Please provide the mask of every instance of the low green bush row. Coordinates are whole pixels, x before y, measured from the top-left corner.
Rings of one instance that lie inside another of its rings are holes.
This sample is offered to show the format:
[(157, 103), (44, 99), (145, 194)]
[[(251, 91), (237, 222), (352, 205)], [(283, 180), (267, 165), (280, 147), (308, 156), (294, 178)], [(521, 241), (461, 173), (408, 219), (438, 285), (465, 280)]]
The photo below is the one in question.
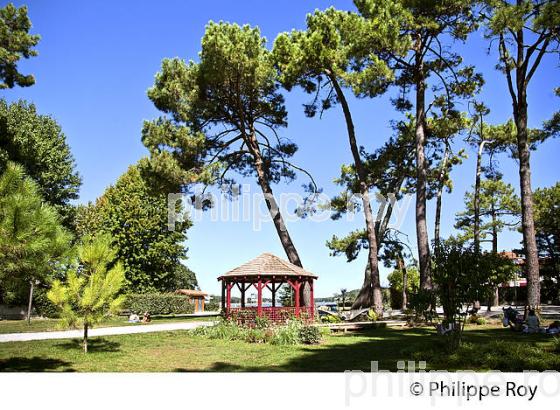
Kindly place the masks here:
[(317, 344), (321, 341), (321, 331), (317, 326), (305, 324), (297, 320), (290, 320), (285, 326), (273, 327), (267, 326), (263, 323), (259, 323), (256, 327), (252, 328), (237, 325), (235, 322), (228, 320), (223, 320), (213, 326), (197, 328), (191, 331), (191, 334), (212, 339), (236, 340), (240, 340), (252, 343), (268, 343), (278, 345)]
[(189, 298), (182, 295), (178, 295), (170, 293), (150, 293), (148, 294), (131, 294), (127, 295), (124, 305), (124, 309), (132, 312), (139, 313), (148, 312), (152, 315), (185, 314), (194, 313), (194, 305), (191, 303)]

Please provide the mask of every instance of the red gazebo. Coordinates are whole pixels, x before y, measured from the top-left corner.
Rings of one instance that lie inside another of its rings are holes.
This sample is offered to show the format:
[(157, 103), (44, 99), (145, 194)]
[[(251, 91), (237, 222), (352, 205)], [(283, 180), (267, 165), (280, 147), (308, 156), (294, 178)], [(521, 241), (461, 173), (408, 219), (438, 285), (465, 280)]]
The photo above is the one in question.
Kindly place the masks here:
[[(265, 317), (274, 323), (281, 323), (293, 316), (306, 320), (314, 320), (314, 281), (318, 277), (300, 267), (269, 253), (264, 253), (256, 258), (226, 273), (217, 279), (222, 282), (222, 311), (226, 317), (236, 320), (240, 323), (254, 323), (256, 317)], [(294, 290), (294, 306), (276, 306), (276, 293), (283, 284), (288, 284)], [(257, 293), (257, 306), (246, 306), (246, 292), (253, 286)], [(241, 294), (240, 307), (231, 308), (231, 294), (234, 287), (238, 288)], [(270, 290), (272, 297), (272, 306), (263, 307), (263, 291), (266, 289)], [(303, 295), (305, 284), (309, 284), (310, 294), (310, 304), (305, 307)]]

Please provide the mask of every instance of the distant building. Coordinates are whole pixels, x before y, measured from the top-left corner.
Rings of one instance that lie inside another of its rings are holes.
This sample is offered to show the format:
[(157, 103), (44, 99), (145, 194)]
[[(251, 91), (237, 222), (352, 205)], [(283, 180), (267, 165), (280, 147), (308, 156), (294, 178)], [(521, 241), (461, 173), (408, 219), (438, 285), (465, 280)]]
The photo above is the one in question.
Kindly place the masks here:
[(174, 293), (187, 296), (194, 305), (194, 312), (197, 313), (204, 312), (205, 302), (206, 298), (208, 294), (204, 292), (199, 290), (183, 289), (179, 289)]

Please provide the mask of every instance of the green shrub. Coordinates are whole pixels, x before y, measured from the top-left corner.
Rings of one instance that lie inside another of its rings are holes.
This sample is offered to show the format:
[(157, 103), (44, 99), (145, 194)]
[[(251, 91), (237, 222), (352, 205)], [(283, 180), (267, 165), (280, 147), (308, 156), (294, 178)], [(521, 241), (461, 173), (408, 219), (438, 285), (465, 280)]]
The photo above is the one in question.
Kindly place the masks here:
[(43, 317), (52, 318), (59, 318), (59, 311), (57, 307), (47, 298), (47, 294), (48, 290), (41, 288), (36, 288), (33, 295), (33, 306), (38, 315)]
[(246, 342), (253, 343), (266, 343), (272, 335), (265, 330), (266, 329), (260, 328), (248, 328), (250, 329), (246, 329), (244, 337)]
[(264, 329), (269, 327), (270, 325), (270, 323), (267, 317), (258, 317), (258, 315), (255, 319), (255, 327), (258, 329)]
[(301, 327), (301, 323), (297, 321), (293, 320), (289, 321), (287, 325), (277, 328), (271, 341), (272, 344), (279, 345), (297, 345), (300, 341), (300, 336), (299, 332)]
[(216, 325), (210, 326), (204, 326), (196, 328), (189, 332), (194, 335), (206, 337), (212, 339), (237, 340), (244, 338), (243, 330), (245, 330), (232, 321), (224, 319), (221, 319)]
[(221, 310), (221, 306), (220, 301), (216, 298), (212, 298), (210, 301), (205, 304), (205, 311), (219, 311)]
[(553, 342), (553, 351), (557, 353), (560, 353), (560, 337), (556, 337), (555, 335)]
[(335, 315), (332, 315), (328, 314), (321, 317), (321, 321), (325, 323), (338, 323), (342, 322), (342, 319), (339, 317)]
[(127, 295), (124, 307), (127, 310), (138, 313), (148, 312), (152, 315), (183, 314), (194, 313), (194, 306), (186, 296), (169, 293), (151, 293), (149, 294), (131, 294)]
[[(320, 342), (321, 338), (321, 331), (318, 327), (311, 325), (304, 325), (300, 320), (291, 320), (285, 326), (277, 327), (270, 327), (267, 322), (265, 327), (257, 327), (251, 328), (238, 325), (235, 321), (223, 319), (215, 326), (199, 327), (190, 331), (190, 334), (211, 339), (234, 340), (239, 340), (251, 343), (269, 343), (279, 345), (315, 344)], [(264, 320), (261, 325), (265, 324)]]
[(321, 339), (321, 334), (320, 330), (317, 326), (311, 325), (303, 325), (299, 331), (299, 338), (301, 343), (306, 344), (318, 344)]
[(484, 317), (473, 314), (468, 319), (467, 323), (480, 325), (484, 325), (487, 324), (487, 320)]
[(373, 322), (377, 321), (378, 317), (377, 318), (377, 314), (374, 309), (369, 309), (367, 313), (367, 319)]

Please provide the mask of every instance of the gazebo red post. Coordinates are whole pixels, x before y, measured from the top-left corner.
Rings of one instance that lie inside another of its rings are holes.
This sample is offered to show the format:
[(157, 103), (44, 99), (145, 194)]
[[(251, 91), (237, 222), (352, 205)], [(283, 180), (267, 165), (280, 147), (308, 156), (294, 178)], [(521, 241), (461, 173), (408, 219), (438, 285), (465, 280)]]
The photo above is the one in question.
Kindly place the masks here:
[(226, 282), (226, 294), (227, 292), (226, 301), (227, 310), (228, 314), (229, 314), (231, 307), (231, 290), (233, 285), (234, 284), (228, 281), (229, 282)]
[(226, 312), (226, 300), (225, 279), (222, 279), (221, 288), (221, 304), (222, 312)]
[(310, 290), (310, 298), (311, 306), (310, 304), (311, 310), (311, 316), (313, 320), (314, 318), (315, 303), (314, 300), (314, 283), (313, 279), (311, 279), (309, 280)]
[(293, 289), (294, 291), (294, 295), (295, 301), (294, 299), (295, 309), (295, 313), (296, 317), (300, 317), (300, 291), (301, 283), (297, 277), (294, 281), (288, 280), (288, 282)]
[(257, 284), (257, 314), (259, 317), (262, 316), (262, 281), (260, 277), (259, 278)]

